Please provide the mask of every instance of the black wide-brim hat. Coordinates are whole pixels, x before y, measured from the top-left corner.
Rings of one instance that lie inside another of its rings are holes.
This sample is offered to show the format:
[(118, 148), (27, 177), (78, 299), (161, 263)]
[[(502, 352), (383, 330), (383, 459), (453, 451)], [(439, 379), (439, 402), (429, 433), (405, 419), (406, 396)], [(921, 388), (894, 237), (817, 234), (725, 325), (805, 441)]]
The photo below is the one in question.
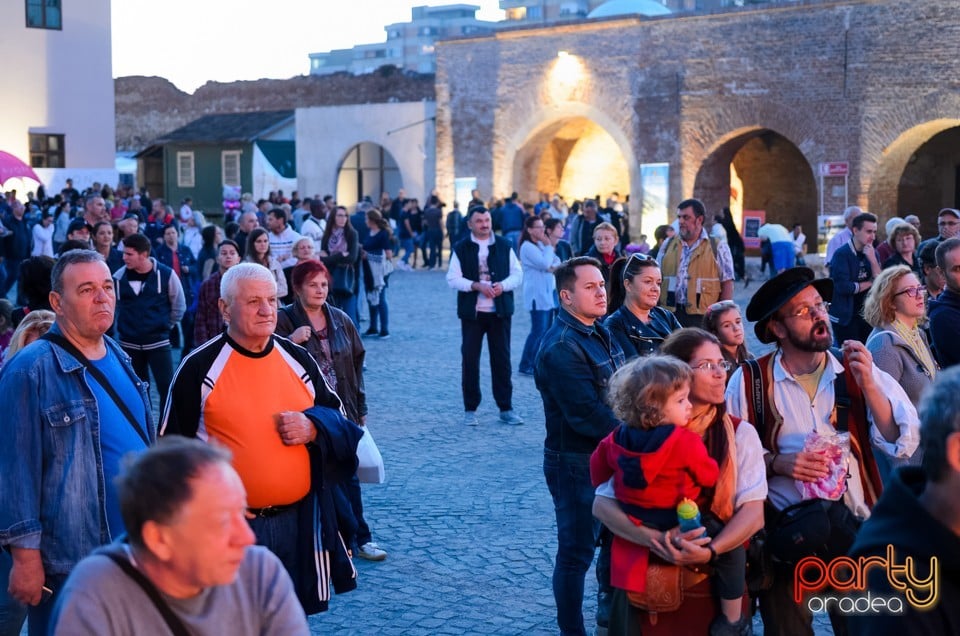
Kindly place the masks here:
[(775, 338), (769, 336), (766, 328), (768, 320), (783, 306), (804, 289), (812, 285), (820, 294), (824, 301), (828, 302), (832, 299), (833, 291), (833, 282), (830, 278), (817, 279), (813, 271), (806, 267), (796, 267), (786, 270), (763, 284), (752, 297), (746, 309), (746, 318), (750, 321), (755, 321), (755, 333), (760, 341), (764, 343), (774, 342)]

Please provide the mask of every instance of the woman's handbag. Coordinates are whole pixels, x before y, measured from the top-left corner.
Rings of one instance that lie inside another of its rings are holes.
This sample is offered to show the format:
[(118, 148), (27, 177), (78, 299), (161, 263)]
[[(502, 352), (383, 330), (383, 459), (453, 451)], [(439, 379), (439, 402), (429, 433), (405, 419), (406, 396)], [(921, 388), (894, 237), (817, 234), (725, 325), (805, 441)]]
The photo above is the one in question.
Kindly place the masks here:
[(384, 482), (385, 474), (383, 458), (370, 432), (368, 427), (363, 427), (363, 435), (360, 440), (357, 447), (358, 467), (357, 474), (358, 478), (361, 483), (374, 483), (378, 484)]
[(706, 579), (708, 575), (702, 572), (696, 572), (691, 569), (652, 559), (648, 564), (647, 573), (646, 588), (644, 592), (627, 592), (627, 598), (634, 607), (651, 613), (676, 611), (682, 605), (684, 598), (684, 591), (690, 589)]
[(333, 280), (332, 288), (333, 292), (354, 293), (355, 275), (355, 271), (353, 265), (338, 265), (333, 268), (332, 275)]

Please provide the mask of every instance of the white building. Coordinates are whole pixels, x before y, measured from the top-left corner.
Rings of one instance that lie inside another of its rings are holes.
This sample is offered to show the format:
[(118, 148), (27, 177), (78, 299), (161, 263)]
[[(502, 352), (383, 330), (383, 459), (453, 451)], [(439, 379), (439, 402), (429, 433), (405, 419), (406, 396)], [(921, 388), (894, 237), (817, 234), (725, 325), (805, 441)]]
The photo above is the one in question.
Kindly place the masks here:
[(296, 112), (296, 157), (298, 190), (305, 196), (333, 194), (338, 203), (351, 208), (366, 197), (377, 203), (383, 191), (395, 197), (399, 188), (404, 188), (408, 197), (418, 197), (423, 204), (426, 196), (435, 186), (436, 162), (436, 103), (432, 101), (374, 104), (300, 108)]
[(357, 45), (351, 49), (341, 49), (323, 53), (310, 53), (310, 74), (321, 75), (343, 72), (358, 74), (370, 73), (382, 66), (390, 64), (405, 70), (421, 73), (434, 73), (436, 69), (434, 49), (436, 40), (490, 32), (497, 28), (498, 23), (479, 20), (475, 17), (480, 6), (465, 4), (450, 4), (452, 5), (412, 7), (411, 21), (386, 25), (387, 41), (383, 43)]
[[(116, 185), (114, 92), (111, 55), (111, 0), (5, 0), (0, 5), (0, 24), (5, 25), (0, 44), (5, 92), (0, 129), (0, 149), (16, 156), (32, 166), (43, 181), (49, 195), (58, 193), (68, 178), (72, 178), (75, 187), (82, 190), (94, 181)], [(37, 184), (29, 179), (20, 184), (14, 180), (4, 184), (6, 189), (35, 190)]]

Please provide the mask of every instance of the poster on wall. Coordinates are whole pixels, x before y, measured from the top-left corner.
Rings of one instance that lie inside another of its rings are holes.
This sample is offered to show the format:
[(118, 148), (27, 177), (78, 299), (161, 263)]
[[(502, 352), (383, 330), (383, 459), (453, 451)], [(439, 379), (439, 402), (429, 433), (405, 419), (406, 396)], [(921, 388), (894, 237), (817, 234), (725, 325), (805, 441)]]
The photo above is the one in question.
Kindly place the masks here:
[(656, 226), (670, 224), (669, 211), (669, 163), (651, 163), (649, 164), (641, 164), (640, 170), (642, 197), (642, 215), (641, 220), (644, 231), (651, 235)]
[(744, 210), (741, 223), (743, 230), (742, 234), (745, 247), (749, 249), (759, 249), (761, 242), (759, 235), (759, 230), (765, 221), (765, 211), (761, 210)]
[(468, 204), (472, 197), (472, 191), (477, 188), (477, 177), (470, 177), (466, 178), (454, 178), (455, 196), (454, 200), (458, 202), (461, 213), (466, 214)]

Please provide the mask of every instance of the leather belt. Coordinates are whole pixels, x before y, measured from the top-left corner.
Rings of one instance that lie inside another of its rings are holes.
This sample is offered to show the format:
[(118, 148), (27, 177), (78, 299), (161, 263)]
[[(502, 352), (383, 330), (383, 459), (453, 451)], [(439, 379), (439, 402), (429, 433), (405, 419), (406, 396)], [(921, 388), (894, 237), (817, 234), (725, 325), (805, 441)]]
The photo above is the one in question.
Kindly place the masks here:
[(260, 508), (247, 508), (248, 513), (260, 518), (267, 518), (272, 517), (296, 507), (299, 502), (290, 504), (277, 506), (268, 506)]

